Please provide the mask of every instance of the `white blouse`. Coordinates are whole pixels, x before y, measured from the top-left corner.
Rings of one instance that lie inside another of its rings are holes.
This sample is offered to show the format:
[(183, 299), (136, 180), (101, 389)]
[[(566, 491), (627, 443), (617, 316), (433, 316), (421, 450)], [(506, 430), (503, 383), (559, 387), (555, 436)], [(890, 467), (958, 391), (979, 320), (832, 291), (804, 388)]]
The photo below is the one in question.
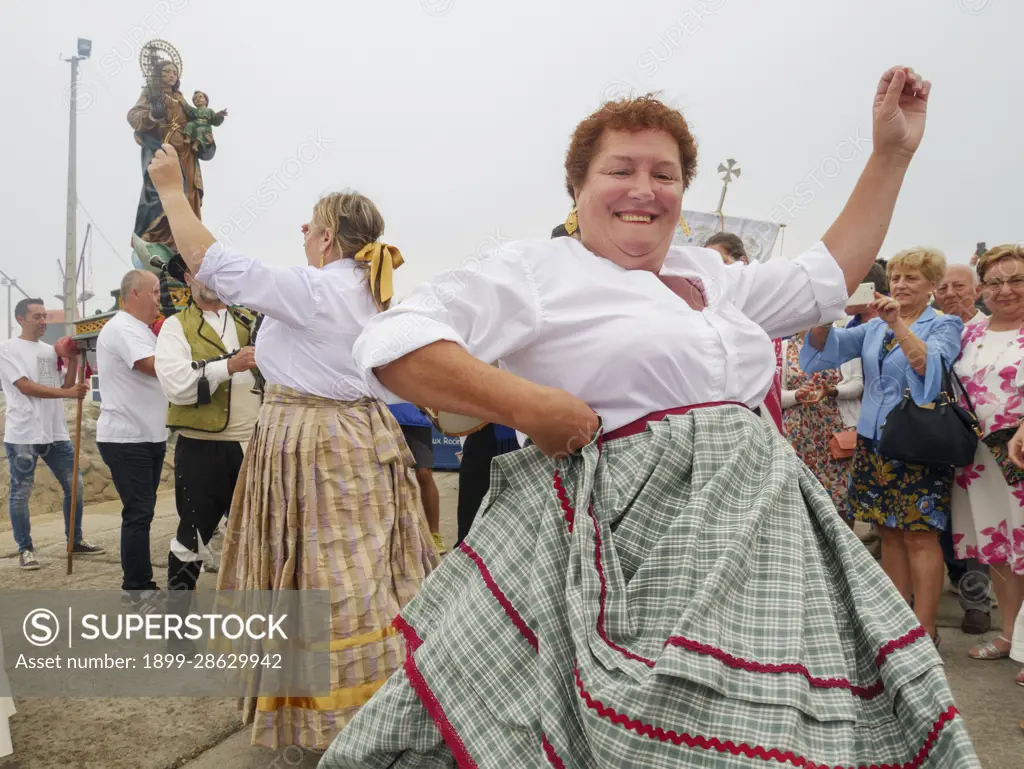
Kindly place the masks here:
[(843, 317), (847, 296), (843, 273), (822, 242), (797, 258), (727, 268), (715, 250), (677, 246), (670, 250), (660, 274), (700, 280), (709, 306), (695, 311), (652, 272), (626, 269), (594, 254), (574, 239), (563, 237), (537, 243), (517, 243), (418, 286), (403, 303), (371, 320), (355, 344), (354, 357), (378, 397), (393, 398), (372, 373), (372, 368), (386, 364), (414, 350), (440, 340), (454, 341), (478, 358), (538, 384), (560, 388), (582, 399), (601, 416), (608, 431), (662, 409), (718, 401), (737, 401), (754, 408), (763, 402), (776, 368), (772, 340)]
[(352, 354), (353, 344), (365, 325), (378, 311), (368, 287), (367, 272), (350, 259), (337, 260), (319, 269), (308, 265), (289, 267), (268, 265), (244, 255), (219, 243), (214, 243), (207, 251), (196, 279), (206, 284), (226, 303), (237, 304), (266, 315), (257, 335), (256, 362), (267, 383), (286, 386), (307, 394), (339, 400), (352, 400), (370, 395), (361, 369), (356, 366)]

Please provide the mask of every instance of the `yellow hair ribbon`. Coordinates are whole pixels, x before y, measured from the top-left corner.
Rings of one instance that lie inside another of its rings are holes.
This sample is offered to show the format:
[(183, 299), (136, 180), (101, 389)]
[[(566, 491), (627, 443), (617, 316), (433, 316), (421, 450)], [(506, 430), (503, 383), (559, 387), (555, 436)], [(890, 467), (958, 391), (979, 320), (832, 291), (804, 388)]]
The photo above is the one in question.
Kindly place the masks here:
[(404, 261), (400, 251), (395, 247), (376, 241), (363, 247), (354, 257), (355, 261), (369, 263), (371, 293), (379, 309), (383, 309), (392, 298), (394, 293), (393, 284), (393, 271), (402, 265)]

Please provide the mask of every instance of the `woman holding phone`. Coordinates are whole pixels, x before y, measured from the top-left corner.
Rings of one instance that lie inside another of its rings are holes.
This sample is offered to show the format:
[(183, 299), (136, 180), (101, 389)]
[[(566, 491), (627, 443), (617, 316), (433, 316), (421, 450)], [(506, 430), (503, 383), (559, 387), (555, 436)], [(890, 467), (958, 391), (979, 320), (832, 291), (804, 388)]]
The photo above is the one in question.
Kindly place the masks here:
[(944, 365), (951, 365), (959, 353), (963, 322), (959, 317), (938, 315), (928, 302), (945, 274), (945, 256), (935, 248), (915, 247), (896, 254), (886, 265), (891, 298), (875, 292), (876, 319), (851, 329), (817, 328), (809, 332), (799, 360), (804, 371), (811, 373), (829, 370), (858, 357), (862, 360), (865, 392), (857, 428), (857, 444), (852, 460), (849, 502), (854, 519), (878, 525), (882, 539), (882, 567), (909, 604), (912, 596), (915, 614), (938, 646), (936, 616), (944, 578), (944, 560), (937, 532), (949, 527), (953, 471), (951, 467), (907, 463), (881, 455), (878, 448), (883, 422), (908, 389), (918, 406), (931, 403), (939, 395)]

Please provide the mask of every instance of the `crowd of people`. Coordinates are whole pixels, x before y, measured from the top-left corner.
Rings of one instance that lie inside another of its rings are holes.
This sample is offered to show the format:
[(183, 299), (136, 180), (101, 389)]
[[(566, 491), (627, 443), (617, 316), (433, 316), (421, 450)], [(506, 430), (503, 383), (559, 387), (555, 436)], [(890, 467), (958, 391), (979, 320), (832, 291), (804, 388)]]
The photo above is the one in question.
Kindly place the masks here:
[[(974, 660), (998, 660), (1011, 656), (1014, 624), (1024, 627), (1021, 605), (1024, 598), (1024, 474), (1010, 454), (1024, 415), (1024, 248), (1010, 244), (984, 250), (968, 264), (948, 264), (938, 248), (914, 247), (879, 263), (875, 284), (883, 298), (868, 310), (879, 315), (864, 322), (862, 311), (841, 327), (815, 330), (788, 341), (787, 382), (801, 386), (786, 391), (787, 437), (851, 524), (856, 520), (869, 524), (881, 538), (881, 565), (938, 644), (936, 614), (946, 574), (963, 607), (962, 631), (980, 635), (990, 631), (992, 602), (1001, 607), (1002, 633), (971, 648), (967, 654)], [(905, 462), (885, 456), (877, 447), (886, 418), (907, 390), (924, 389), (913, 397), (921, 403), (933, 403), (942, 395), (944, 367), (957, 376), (979, 421), (980, 437), (973, 462), (959, 468)], [(837, 432), (855, 423), (857, 447), (850, 455), (835, 450)], [(839, 418), (844, 398), (858, 408), (855, 420)], [(1023, 669), (1015, 678), (1024, 687)]]
[[(217, 590), (325, 590), (330, 596), (330, 692), (318, 697), (252, 697), (239, 704), (255, 745), (324, 751), (322, 768), (525, 765), (526, 757), (555, 766), (676, 766), (705, 760), (790, 755), (809, 765), (980, 766), (942, 672), (936, 614), (944, 576), (943, 532), (950, 532), (950, 565), (971, 557), (990, 573), (1004, 619), (1004, 633), (970, 651), (979, 661), (1011, 656), (1023, 662), (1024, 494), (1015, 475), (1024, 463), (1024, 250), (1009, 246), (987, 250), (975, 265), (987, 314), (974, 315), (972, 273), (949, 268), (937, 249), (913, 248), (877, 262), (905, 174), (923, 136), (930, 84), (907, 67), (884, 72), (874, 100), (874, 149), (845, 208), (817, 243), (796, 258), (749, 263), (738, 238), (722, 232), (701, 248), (672, 246), (685, 190), (696, 173), (696, 143), (682, 114), (650, 96), (606, 104), (578, 124), (564, 163), (572, 212), (551, 239), (507, 245), (471, 273), (441, 273), (392, 306), (400, 250), (383, 242), (384, 220), (373, 201), (357, 193), (333, 193), (317, 201), (303, 232), (305, 265), (273, 266), (216, 241), (183, 196), (179, 160), (170, 144), (157, 151), (148, 170), (179, 253), (168, 268), (192, 290), (189, 305), (152, 331), (161, 307), (156, 275), (132, 270), (121, 283), (122, 308), (100, 333), (97, 354), (102, 406), (96, 439), (122, 501), (121, 555), (125, 603), (149, 602), (159, 591), (150, 560), (150, 529), (169, 428), (175, 431), (175, 500), (180, 523), (168, 550), (167, 603), (187, 612), (215, 528), (228, 517)], [(960, 468), (895, 460), (880, 451), (886, 420), (905, 396), (924, 407), (942, 397), (949, 369), (962, 379), (985, 434), (973, 463)], [(487, 425), (467, 438), (460, 472), (459, 537), (445, 559), (424, 409), (467, 415)], [(40, 403), (85, 394), (69, 368), (62, 387), (42, 365), (18, 367), (4, 350), (3, 387), (24, 395), (33, 428), (14, 438), (34, 456), (67, 439), (53, 414), (42, 431)], [(56, 362), (22, 313), (24, 358)], [(853, 519), (870, 526), (880, 544), (881, 569), (851, 529)], [(776, 341), (784, 361), (778, 416), (769, 405), (777, 364)], [(851, 308), (848, 299), (866, 279), (876, 284), (873, 301)], [(17, 545), (31, 555), (26, 512), (18, 506)], [(76, 550), (96, 551), (75, 529)]]

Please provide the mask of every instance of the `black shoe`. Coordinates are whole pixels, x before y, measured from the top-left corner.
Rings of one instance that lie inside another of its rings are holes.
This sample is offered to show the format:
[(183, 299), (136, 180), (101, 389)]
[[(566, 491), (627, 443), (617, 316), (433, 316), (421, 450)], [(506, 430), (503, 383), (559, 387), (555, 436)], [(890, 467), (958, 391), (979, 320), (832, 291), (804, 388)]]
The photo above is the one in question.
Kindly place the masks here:
[(991, 615), (978, 609), (966, 609), (962, 622), (961, 627), (962, 632), (973, 635), (980, 635), (989, 631), (991, 627)]
[(95, 555), (104, 553), (105, 549), (101, 547), (95, 546), (83, 539), (83, 540), (73, 546), (73, 555)]
[(121, 593), (121, 604), (134, 610), (151, 611), (153, 607), (162, 606), (164, 600), (164, 596), (159, 589), (131, 590), (125, 590), (123, 589)]

